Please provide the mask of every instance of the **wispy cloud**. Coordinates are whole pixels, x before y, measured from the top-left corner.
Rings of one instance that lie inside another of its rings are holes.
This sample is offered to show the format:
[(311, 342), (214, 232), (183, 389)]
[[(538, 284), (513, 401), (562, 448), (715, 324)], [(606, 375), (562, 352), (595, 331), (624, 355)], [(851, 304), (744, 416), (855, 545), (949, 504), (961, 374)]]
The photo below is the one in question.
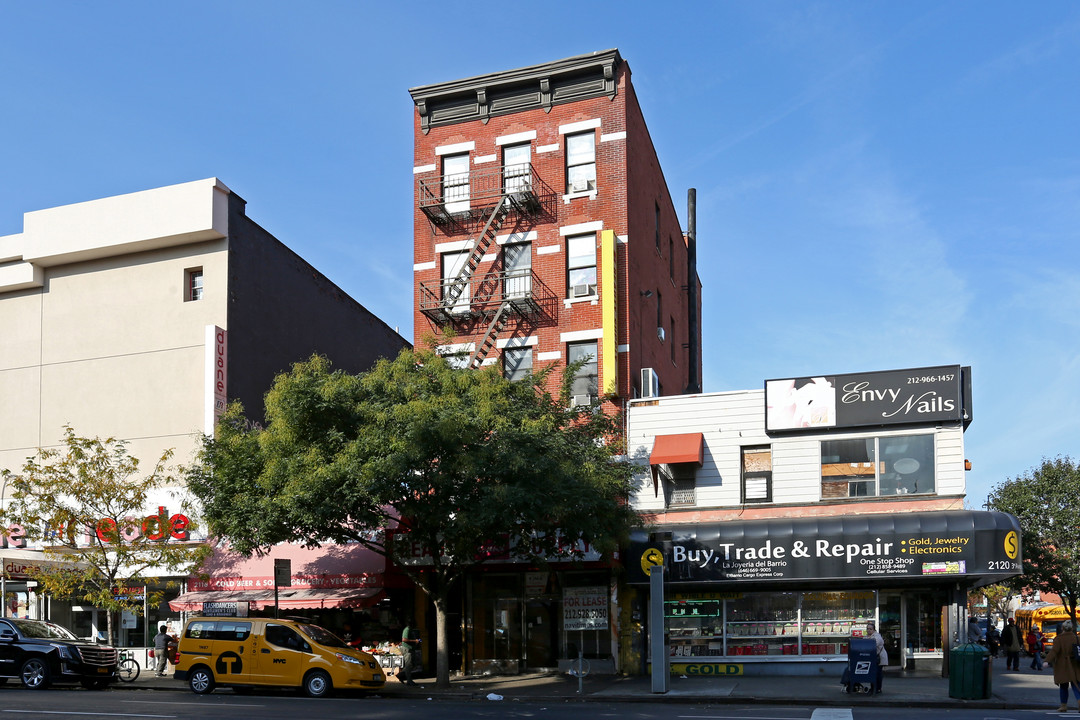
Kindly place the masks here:
[(965, 76), (964, 82), (976, 85), (988, 85), (997, 82), (1001, 77), (1028, 72), (1044, 64), (1059, 61), (1065, 55), (1073, 55), (1080, 38), (1080, 16), (1052, 29), (1048, 32), (1015, 45), (1002, 54), (975, 67)]

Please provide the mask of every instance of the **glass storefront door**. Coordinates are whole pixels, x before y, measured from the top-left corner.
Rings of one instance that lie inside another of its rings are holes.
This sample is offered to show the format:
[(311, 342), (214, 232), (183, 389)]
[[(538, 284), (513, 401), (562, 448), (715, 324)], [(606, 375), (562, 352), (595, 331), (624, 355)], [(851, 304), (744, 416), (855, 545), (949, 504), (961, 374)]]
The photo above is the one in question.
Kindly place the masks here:
[(879, 598), (879, 631), (883, 638), (890, 666), (904, 666), (905, 643), (903, 642), (904, 634), (904, 621), (902, 595), (897, 592), (881, 592)]

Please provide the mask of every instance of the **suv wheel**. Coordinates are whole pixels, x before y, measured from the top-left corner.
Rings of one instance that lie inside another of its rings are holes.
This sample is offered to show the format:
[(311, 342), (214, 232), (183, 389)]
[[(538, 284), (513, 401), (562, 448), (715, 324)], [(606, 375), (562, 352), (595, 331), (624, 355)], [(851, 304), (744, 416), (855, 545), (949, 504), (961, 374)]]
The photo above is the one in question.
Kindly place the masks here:
[(320, 670), (316, 670), (309, 673), (304, 680), (304, 690), (307, 696), (314, 698), (323, 697), (329, 694), (332, 688), (331, 677), (324, 671)]
[(189, 686), (192, 691), (197, 694), (208, 694), (214, 690), (215, 686), (215, 682), (212, 674), (210, 670), (204, 666), (200, 666), (191, 671), (189, 677)]
[(20, 675), (21, 680), (24, 686), (29, 689), (45, 689), (50, 683), (50, 672), (47, 661), (41, 657), (31, 657), (24, 662), (21, 668)]

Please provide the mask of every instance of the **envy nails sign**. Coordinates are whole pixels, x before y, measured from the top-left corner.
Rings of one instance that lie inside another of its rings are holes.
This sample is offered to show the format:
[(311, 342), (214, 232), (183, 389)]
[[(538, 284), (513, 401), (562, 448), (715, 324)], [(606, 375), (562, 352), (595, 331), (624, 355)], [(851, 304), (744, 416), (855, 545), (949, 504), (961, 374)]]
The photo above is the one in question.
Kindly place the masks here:
[(962, 420), (968, 424), (971, 418), (970, 368), (955, 365), (891, 371), (765, 381), (766, 432), (906, 424), (927, 424)]

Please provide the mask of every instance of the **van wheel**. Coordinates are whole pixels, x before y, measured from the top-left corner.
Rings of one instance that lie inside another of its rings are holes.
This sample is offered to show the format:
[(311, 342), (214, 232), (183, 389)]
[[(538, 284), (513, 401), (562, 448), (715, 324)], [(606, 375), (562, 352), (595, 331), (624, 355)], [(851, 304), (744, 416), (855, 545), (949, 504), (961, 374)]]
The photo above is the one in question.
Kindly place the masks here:
[(20, 677), (23, 684), (26, 688), (37, 690), (44, 689), (49, 686), (51, 679), (51, 675), (46, 659), (39, 657), (31, 657), (24, 662), (21, 668)]
[(319, 670), (311, 671), (305, 678), (303, 688), (306, 695), (313, 698), (324, 697), (329, 694), (332, 688), (331, 678), (325, 671)]
[(215, 689), (215, 682), (211, 672), (207, 667), (200, 666), (192, 670), (189, 675), (189, 686), (192, 691), (197, 694), (209, 694)]

